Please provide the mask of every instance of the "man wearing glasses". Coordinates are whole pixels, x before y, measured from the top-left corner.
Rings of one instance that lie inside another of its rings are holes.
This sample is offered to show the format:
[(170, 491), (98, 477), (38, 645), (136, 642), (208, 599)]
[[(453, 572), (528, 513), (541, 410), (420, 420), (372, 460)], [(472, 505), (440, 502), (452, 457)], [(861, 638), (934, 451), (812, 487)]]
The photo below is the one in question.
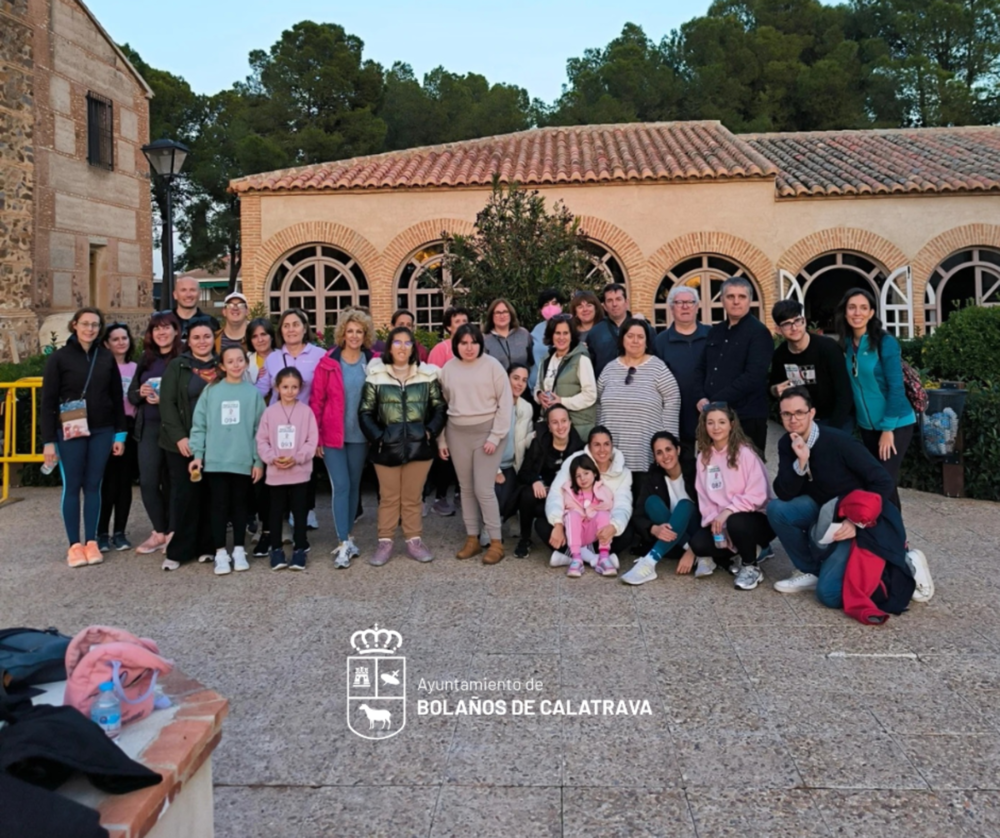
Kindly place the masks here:
[(832, 338), (808, 332), (802, 304), (796, 300), (786, 299), (776, 303), (772, 310), (772, 317), (785, 341), (775, 349), (769, 380), (771, 395), (778, 399), (785, 390), (793, 387), (806, 386), (816, 411), (816, 420), (821, 426), (837, 428), (851, 433), (853, 427), (853, 396), (843, 351)]
[(677, 382), (681, 395), (681, 406), (679, 420), (682, 464), (693, 473), (695, 464), (695, 436), (699, 416), (697, 405), (702, 382), (697, 379), (696, 370), (704, 354), (709, 327), (698, 320), (700, 301), (698, 290), (681, 284), (672, 288), (668, 295), (667, 303), (672, 319), (672, 325), (655, 338), (655, 351), (659, 358), (667, 365)]
[(225, 298), (223, 306), (224, 326), (216, 332), (215, 343), (215, 352), (221, 355), (222, 350), (231, 346), (240, 346), (245, 352), (249, 352), (247, 337), (249, 307), (247, 299), (243, 294), (235, 292), (230, 294)]
[[(778, 442), (779, 466), (773, 485), (776, 497), (767, 504), (767, 519), (795, 567), (791, 576), (774, 584), (775, 591), (787, 593), (815, 590), (817, 598), (824, 606), (842, 608), (843, 579), (853, 539), (857, 533), (856, 525), (845, 519), (834, 532), (832, 544), (823, 547), (818, 544), (834, 521), (837, 503), (852, 491), (861, 490), (878, 494), (882, 499), (882, 515), (896, 516), (899, 529), (903, 524), (893, 500), (895, 485), (888, 473), (866, 448), (852, 436), (837, 429), (819, 426), (809, 392), (805, 387), (793, 387), (782, 390), (779, 403), (781, 421), (787, 433)], [(933, 591), (926, 559), (920, 551), (910, 550), (906, 556), (912, 566), (919, 596), (929, 598)]]

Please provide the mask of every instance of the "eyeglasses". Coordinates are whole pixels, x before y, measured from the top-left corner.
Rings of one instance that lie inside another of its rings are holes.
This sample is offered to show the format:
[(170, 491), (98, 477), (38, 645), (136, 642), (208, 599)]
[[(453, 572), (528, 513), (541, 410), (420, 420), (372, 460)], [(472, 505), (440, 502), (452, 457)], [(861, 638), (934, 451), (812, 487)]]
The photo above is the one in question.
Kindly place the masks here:
[(672, 305), (679, 307), (683, 307), (687, 308), (696, 306), (698, 302), (691, 300), (674, 300)]
[(392, 347), (400, 347), (409, 349), (413, 347), (413, 341), (405, 341), (396, 339), (392, 341)]
[(630, 385), (632, 382), (637, 371), (637, 367), (629, 367), (625, 380), (625, 385)]
[(806, 319), (802, 315), (783, 322), (779, 324), (779, 329), (784, 330), (801, 327), (806, 324)]
[(246, 308), (246, 304), (242, 302), (237, 301), (228, 303), (226, 307), (232, 309), (237, 309)]
[(98, 321), (78, 321), (76, 325), (78, 328), (87, 329), (100, 329), (102, 324)]
[(713, 410), (728, 410), (728, 403), (723, 401), (708, 402), (702, 409), (703, 414)]
[(799, 410), (791, 412), (783, 411), (778, 414), (783, 421), (788, 421), (794, 419), (802, 419), (808, 416), (810, 412), (809, 410)]

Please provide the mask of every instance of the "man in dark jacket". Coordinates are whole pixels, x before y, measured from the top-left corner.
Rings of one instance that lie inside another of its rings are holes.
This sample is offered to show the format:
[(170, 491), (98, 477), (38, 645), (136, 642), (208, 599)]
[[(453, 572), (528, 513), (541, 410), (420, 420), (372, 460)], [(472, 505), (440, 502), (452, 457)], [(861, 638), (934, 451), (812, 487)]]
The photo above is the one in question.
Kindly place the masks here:
[(599, 378), (604, 367), (618, 357), (618, 342), (620, 326), (632, 315), (628, 308), (627, 292), (624, 286), (618, 283), (610, 283), (604, 287), (601, 294), (605, 315), (604, 319), (593, 327), (587, 335), (587, 344), (593, 363), (595, 378)]
[(816, 421), (822, 425), (852, 432), (853, 394), (843, 351), (834, 339), (821, 335), (808, 333), (803, 305), (797, 300), (788, 299), (777, 302), (772, 309), (772, 317), (785, 341), (774, 350), (769, 381), (771, 395), (777, 398), (790, 387), (805, 386), (808, 390), (816, 410)]
[(706, 349), (697, 368), (697, 379), (702, 386), (698, 405), (699, 411), (711, 402), (724, 402), (735, 411), (744, 430), (763, 456), (766, 446), (768, 412), (767, 381), (773, 350), (771, 334), (766, 326), (749, 313), (753, 291), (749, 281), (742, 277), (731, 277), (722, 284), (721, 296), (727, 319), (711, 327), (707, 339)]
[(181, 277), (176, 280), (173, 292), (175, 306), (173, 310), (181, 325), (181, 335), (185, 341), (190, 324), (194, 320), (205, 320), (209, 322), (214, 333), (220, 332), (220, 324), (216, 317), (202, 311), (198, 305), (200, 293), (200, 287), (198, 281), (191, 277)]
[(699, 297), (697, 289), (684, 285), (679, 285), (670, 290), (667, 301), (673, 321), (671, 326), (656, 337), (655, 344), (656, 353), (674, 375), (681, 393), (681, 409), (679, 419), (682, 464), (686, 473), (694, 474), (695, 464), (695, 438), (699, 414), (697, 403), (701, 394), (703, 379), (697, 379), (697, 369), (704, 355), (710, 327), (698, 321)]
[(781, 420), (787, 432), (778, 442), (779, 463), (774, 485), (776, 499), (770, 501), (767, 510), (768, 520), (796, 568), (791, 577), (775, 583), (774, 588), (783, 594), (815, 589), (818, 600), (830, 607), (841, 607), (844, 571), (857, 530), (851, 521), (842, 522), (832, 536), (832, 545), (818, 553), (815, 543), (823, 538), (833, 521), (836, 502), (856, 489), (876, 493), (882, 497), (883, 510), (892, 504), (895, 483), (878, 461), (853, 437), (836, 429), (818, 426), (809, 391), (804, 386), (784, 390), (780, 402)]

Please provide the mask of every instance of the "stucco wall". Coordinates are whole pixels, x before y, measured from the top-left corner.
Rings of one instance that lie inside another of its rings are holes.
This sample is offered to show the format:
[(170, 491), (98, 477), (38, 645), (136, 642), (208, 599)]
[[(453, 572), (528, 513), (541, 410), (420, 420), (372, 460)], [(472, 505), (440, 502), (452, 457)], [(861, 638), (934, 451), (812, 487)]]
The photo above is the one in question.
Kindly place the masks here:
[[(922, 328), (924, 285), (934, 265), (916, 257), (948, 231), (963, 231), (946, 238), (955, 248), (990, 243), (1000, 232), (1000, 195), (943, 195), (776, 200), (772, 180), (726, 183), (594, 185), (541, 188), (548, 203), (563, 200), (582, 221), (583, 230), (619, 254), (629, 276), (633, 308), (651, 315), (654, 296), (665, 271), (685, 257), (701, 252), (719, 253), (743, 264), (757, 280), (764, 294), (765, 312), (777, 298), (777, 270), (782, 267), (794, 274), (814, 257), (836, 249), (854, 250), (870, 256), (889, 271), (910, 264), (913, 270), (915, 323)], [(392, 284), (404, 253), (437, 236), (429, 234), (428, 221), (453, 229), (467, 229), (489, 196), (484, 188), (305, 194), (250, 194), (243, 201), (244, 288), (253, 301), (264, 299), (264, 285), (278, 256), (298, 244), (320, 240), (339, 245), (359, 260), (373, 288), (372, 305), (376, 322), (385, 322), (393, 306)], [(320, 226), (328, 239), (316, 239)]]

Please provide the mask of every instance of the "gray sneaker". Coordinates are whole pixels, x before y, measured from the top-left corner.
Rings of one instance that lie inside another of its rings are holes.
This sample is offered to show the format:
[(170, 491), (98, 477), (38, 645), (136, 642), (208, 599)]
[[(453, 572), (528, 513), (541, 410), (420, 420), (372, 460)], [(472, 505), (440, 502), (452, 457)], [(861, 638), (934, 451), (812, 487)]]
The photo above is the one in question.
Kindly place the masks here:
[(752, 590), (758, 586), (764, 577), (763, 573), (757, 565), (743, 565), (736, 576), (734, 584), (736, 588), (743, 590)]
[(406, 549), (409, 557), (419, 562), (429, 562), (433, 560), (433, 555), (424, 544), (419, 536), (406, 541)]
[(343, 541), (334, 551), (334, 567), (342, 569), (350, 567), (351, 552), (349, 542)]
[(455, 515), (455, 506), (446, 498), (439, 498), (434, 503), (432, 507), (433, 512), (438, 515), (444, 517), (449, 517)]
[(393, 550), (393, 541), (390, 539), (379, 539), (378, 546), (375, 552), (369, 559), (369, 564), (375, 566), (381, 566), (386, 564), (391, 558)]

